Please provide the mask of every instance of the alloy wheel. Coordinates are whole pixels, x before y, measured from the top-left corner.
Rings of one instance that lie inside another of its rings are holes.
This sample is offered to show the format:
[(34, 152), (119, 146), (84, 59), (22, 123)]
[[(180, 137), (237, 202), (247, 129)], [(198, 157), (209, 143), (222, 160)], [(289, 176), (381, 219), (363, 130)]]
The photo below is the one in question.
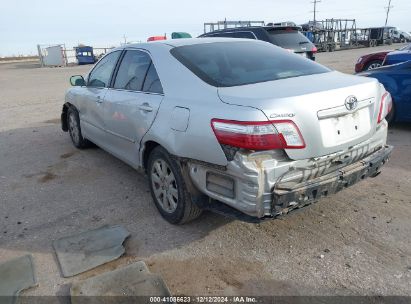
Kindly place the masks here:
[(381, 64), (379, 63), (372, 63), (368, 68), (368, 70), (376, 69), (377, 68), (381, 67)]
[(168, 213), (172, 213), (176, 210), (178, 201), (178, 189), (176, 180), (174, 175), (170, 167), (165, 161), (161, 159), (157, 159), (153, 164), (151, 170), (151, 178), (152, 186), (155, 198), (160, 206), (164, 211)]

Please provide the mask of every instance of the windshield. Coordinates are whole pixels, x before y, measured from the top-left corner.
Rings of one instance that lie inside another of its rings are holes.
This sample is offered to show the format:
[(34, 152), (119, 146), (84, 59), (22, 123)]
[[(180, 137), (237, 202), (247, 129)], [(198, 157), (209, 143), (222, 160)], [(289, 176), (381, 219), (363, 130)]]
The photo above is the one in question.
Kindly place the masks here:
[(188, 45), (174, 48), (170, 51), (172, 55), (197, 76), (207, 83), (217, 87), (225, 87), (243, 85), (276, 80), (293, 77), (330, 72), (329, 69), (310, 60), (281, 49), (269, 43), (252, 41), (237, 41), (235, 42), (218, 42)]
[(298, 49), (302, 46), (307, 48), (307, 44), (310, 44), (310, 41), (303, 35), (299, 32), (294, 30), (277, 30), (273, 29), (275, 30), (268, 30), (268, 32), (270, 36), (271, 41), (276, 45), (280, 46), (284, 48), (293, 49)]

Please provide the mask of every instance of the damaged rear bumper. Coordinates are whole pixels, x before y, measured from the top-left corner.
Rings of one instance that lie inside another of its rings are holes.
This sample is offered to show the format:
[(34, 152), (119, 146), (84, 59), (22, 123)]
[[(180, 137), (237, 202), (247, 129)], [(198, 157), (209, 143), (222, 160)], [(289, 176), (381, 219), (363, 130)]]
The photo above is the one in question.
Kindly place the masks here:
[(303, 183), (294, 185), (291, 187), (287, 186), (287, 183), (282, 184), (281, 182), (276, 185), (273, 192), (273, 216), (285, 214), (296, 208), (300, 208), (318, 200), (319, 199), (338, 192), (370, 176), (375, 176), (379, 174), (382, 166), (387, 162), (391, 154), (393, 146), (385, 146), (380, 149), (369, 156), (357, 162), (332, 173), (307, 181)]
[[(187, 177), (196, 189), (203, 194), (236, 210), (250, 217), (261, 219), (274, 217), (285, 214), (294, 209), (302, 207), (316, 201), (322, 197), (330, 195), (350, 186), (367, 177), (376, 175), (388, 159), (393, 148), (386, 145), (387, 128), (381, 128), (372, 138), (348, 149), (334, 154), (316, 158), (297, 160), (292, 160), (281, 150), (275, 150), (256, 152), (238, 151), (228, 165), (224, 167), (191, 160), (185, 161)], [(201, 206), (210, 209), (208, 206)]]

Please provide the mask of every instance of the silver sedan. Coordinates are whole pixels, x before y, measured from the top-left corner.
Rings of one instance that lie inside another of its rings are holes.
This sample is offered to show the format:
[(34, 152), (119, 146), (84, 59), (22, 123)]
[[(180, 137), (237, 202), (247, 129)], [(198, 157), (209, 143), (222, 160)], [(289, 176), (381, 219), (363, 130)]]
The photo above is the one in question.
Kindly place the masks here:
[(84, 148), (94, 143), (135, 168), (142, 168), (147, 172), (153, 200), (162, 216), (171, 223), (183, 223), (194, 219), (205, 209), (252, 221), (277, 217), (339, 191), (369, 176), (376, 176), (390, 156), (392, 147), (386, 145), (387, 124), (384, 118), (390, 110), (392, 101), (388, 92), (374, 79), (342, 74), (265, 42), (230, 38), (203, 38), (199, 39), (182, 39), (130, 45), (115, 49), (103, 57), (85, 77), (75, 76), (71, 77), (72, 88), (68, 90), (62, 112), (62, 129), (69, 132), (74, 146)]

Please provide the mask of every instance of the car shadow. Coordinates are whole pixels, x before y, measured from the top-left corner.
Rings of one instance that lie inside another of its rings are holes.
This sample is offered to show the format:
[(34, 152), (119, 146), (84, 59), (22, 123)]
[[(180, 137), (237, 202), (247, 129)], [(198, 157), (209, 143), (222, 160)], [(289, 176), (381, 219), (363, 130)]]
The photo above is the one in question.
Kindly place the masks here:
[(190, 223), (179, 226), (169, 224), (161, 217), (152, 201), (146, 176), (127, 165), (106, 152), (96, 147), (84, 150), (74, 149), (67, 133), (61, 132), (57, 123), (49, 126), (11, 130), (0, 133), (0, 189), (3, 199), (0, 208), (0, 250), (14, 250), (32, 252), (52, 252), (52, 241), (60, 238), (107, 225), (123, 225), (132, 235), (127, 241), (127, 255), (145, 256), (181, 247), (204, 237), (213, 230), (230, 222), (230, 219), (205, 211), (201, 217)]

